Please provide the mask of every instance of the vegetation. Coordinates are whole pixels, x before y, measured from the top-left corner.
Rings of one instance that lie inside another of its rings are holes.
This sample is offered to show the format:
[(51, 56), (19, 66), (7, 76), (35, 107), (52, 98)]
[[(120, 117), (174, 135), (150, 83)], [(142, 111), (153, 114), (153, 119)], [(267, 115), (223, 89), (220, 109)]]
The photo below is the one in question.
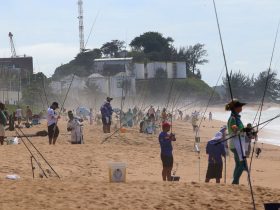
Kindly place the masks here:
[[(270, 73), (269, 78), (268, 78), (268, 74), (267, 72), (269, 71), (264, 71), (260, 73), (257, 77), (247, 75), (239, 71), (240, 72), (236, 72), (231, 75), (230, 80), (233, 96), (239, 99), (248, 101), (260, 101), (263, 96), (267, 80), (268, 79), (268, 84), (266, 94), (266, 100), (275, 102), (279, 100), (280, 96), (280, 81), (277, 77), (277, 73), (275, 72)], [(223, 78), (223, 83), (226, 88), (227, 95), (231, 94), (229, 93), (229, 87), (227, 78)]]
[[(195, 78), (179, 79), (156, 78), (158, 79), (142, 80), (136, 82), (136, 90), (138, 95), (144, 95), (149, 98), (159, 101), (167, 101), (170, 90), (173, 97), (180, 98), (195, 98), (203, 100), (208, 99), (212, 93), (213, 89), (207, 85), (204, 81)], [(215, 92), (213, 100), (219, 100), (219, 96)]]

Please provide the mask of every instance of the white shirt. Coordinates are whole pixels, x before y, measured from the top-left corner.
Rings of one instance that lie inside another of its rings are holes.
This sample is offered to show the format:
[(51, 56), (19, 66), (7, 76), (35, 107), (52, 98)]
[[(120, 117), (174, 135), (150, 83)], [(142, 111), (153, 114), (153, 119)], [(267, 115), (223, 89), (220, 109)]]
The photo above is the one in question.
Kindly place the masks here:
[(67, 125), (68, 126), (66, 127), (71, 129), (71, 142), (73, 143), (77, 143), (82, 141), (82, 130), (81, 125), (82, 125), (79, 121), (79, 120), (74, 118), (73, 120), (69, 120)]
[(52, 108), (48, 108), (47, 114), (47, 118), (48, 126), (52, 125), (53, 124), (57, 123), (57, 115), (53, 109)]

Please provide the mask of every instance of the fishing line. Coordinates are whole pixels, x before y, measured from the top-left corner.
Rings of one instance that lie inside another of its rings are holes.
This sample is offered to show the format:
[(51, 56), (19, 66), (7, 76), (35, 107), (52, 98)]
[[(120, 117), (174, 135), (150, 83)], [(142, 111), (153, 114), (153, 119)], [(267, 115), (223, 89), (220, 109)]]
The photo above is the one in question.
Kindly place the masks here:
[[(67, 98), (73, 82), (74, 80), (75, 74), (73, 74), (71, 81), (68, 88), (63, 102), (59, 112), (58, 115), (59, 117), (63, 109)], [(57, 127), (58, 122), (58, 118), (57, 117), (56, 122), (54, 128), (54, 130), (52, 138), (54, 138)]]
[[(267, 78), (266, 80), (264, 92), (262, 97), (260, 105), (255, 117), (255, 119), (258, 114), (258, 111), (259, 111), (258, 125), (261, 119), (264, 103), (265, 97), (267, 92), (269, 80), (270, 78), (271, 67), (274, 56), (275, 49), (277, 41), (279, 29), (280, 24), (280, 20), (278, 23), (277, 29), (273, 46), (272, 54), (271, 57), (269, 67), (267, 74)], [(256, 140), (255, 139), (254, 143), (250, 160), (249, 171), (251, 171), (252, 164), (253, 158), (254, 153), (256, 144)], [(257, 127), (257, 132), (259, 131), (259, 127)], [(254, 120), (253, 125), (255, 121), (255, 120)]]
[[(216, 7), (215, 0), (213, 0), (213, 4), (215, 12), (216, 20), (218, 28), (221, 45), (223, 53), (224, 61), (226, 69), (226, 72), (228, 83), (231, 99), (232, 102), (233, 100), (233, 96), (232, 89), (230, 81), (230, 79), (227, 66), (226, 58), (225, 54), (224, 49), (221, 32), (219, 22), (217, 11)], [(253, 208), (255, 210), (256, 210), (255, 199), (254, 200), (253, 188), (252, 188), (250, 172), (248, 168), (247, 160), (245, 155), (243, 154), (242, 153), (244, 165), (245, 169), (247, 169), (248, 179), (250, 190), (252, 200)], [(241, 152), (243, 153), (243, 149), (241, 141), (240, 135), (238, 135), (240, 147), (241, 148)]]
[(42, 158), (45, 162), (55, 174), (60, 180), (60, 176), (58, 174), (46, 159), (42, 154), (32, 142), (20, 128), (17, 128), (28, 141), (37, 152)]

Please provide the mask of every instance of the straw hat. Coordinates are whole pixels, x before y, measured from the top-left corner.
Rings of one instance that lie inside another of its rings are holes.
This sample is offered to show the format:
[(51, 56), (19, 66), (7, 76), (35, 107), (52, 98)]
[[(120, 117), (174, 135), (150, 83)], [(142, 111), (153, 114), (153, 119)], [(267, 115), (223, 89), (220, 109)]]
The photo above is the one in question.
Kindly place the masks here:
[(234, 99), (231, 101), (227, 104), (226, 103), (225, 109), (226, 111), (230, 111), (235, 108), (244, 106), (245, 105), (247, 104), (245, 103), (240, 102), (238, 99)]

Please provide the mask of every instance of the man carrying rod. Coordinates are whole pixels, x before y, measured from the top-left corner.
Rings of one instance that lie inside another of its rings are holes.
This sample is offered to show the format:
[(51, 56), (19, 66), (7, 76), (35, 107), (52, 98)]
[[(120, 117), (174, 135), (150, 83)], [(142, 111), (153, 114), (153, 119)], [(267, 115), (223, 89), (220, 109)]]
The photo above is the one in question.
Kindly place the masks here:
[(104, 103), (101, 107), (100, 109), (102, 117), (103, 128), (103, 132), (106, 133), (110, 133), (110, 129), (112, 118), (113, 111), (112, 107), (110, 103), (113, 99), (114, 98), (107, 97), (105, 102)]
[(57, 102), (53, 102), (51, 106), (48, 108), (47, 115), (48, 132), (49, 142), (50, 146), (51, 144), (55, 145), (57, 139), (59, 134), (59, 130), (57, 126), (57, 122), (59, 118), (60, 118), (55, 111), (55, 110), (59, 108), (59, 106)]

